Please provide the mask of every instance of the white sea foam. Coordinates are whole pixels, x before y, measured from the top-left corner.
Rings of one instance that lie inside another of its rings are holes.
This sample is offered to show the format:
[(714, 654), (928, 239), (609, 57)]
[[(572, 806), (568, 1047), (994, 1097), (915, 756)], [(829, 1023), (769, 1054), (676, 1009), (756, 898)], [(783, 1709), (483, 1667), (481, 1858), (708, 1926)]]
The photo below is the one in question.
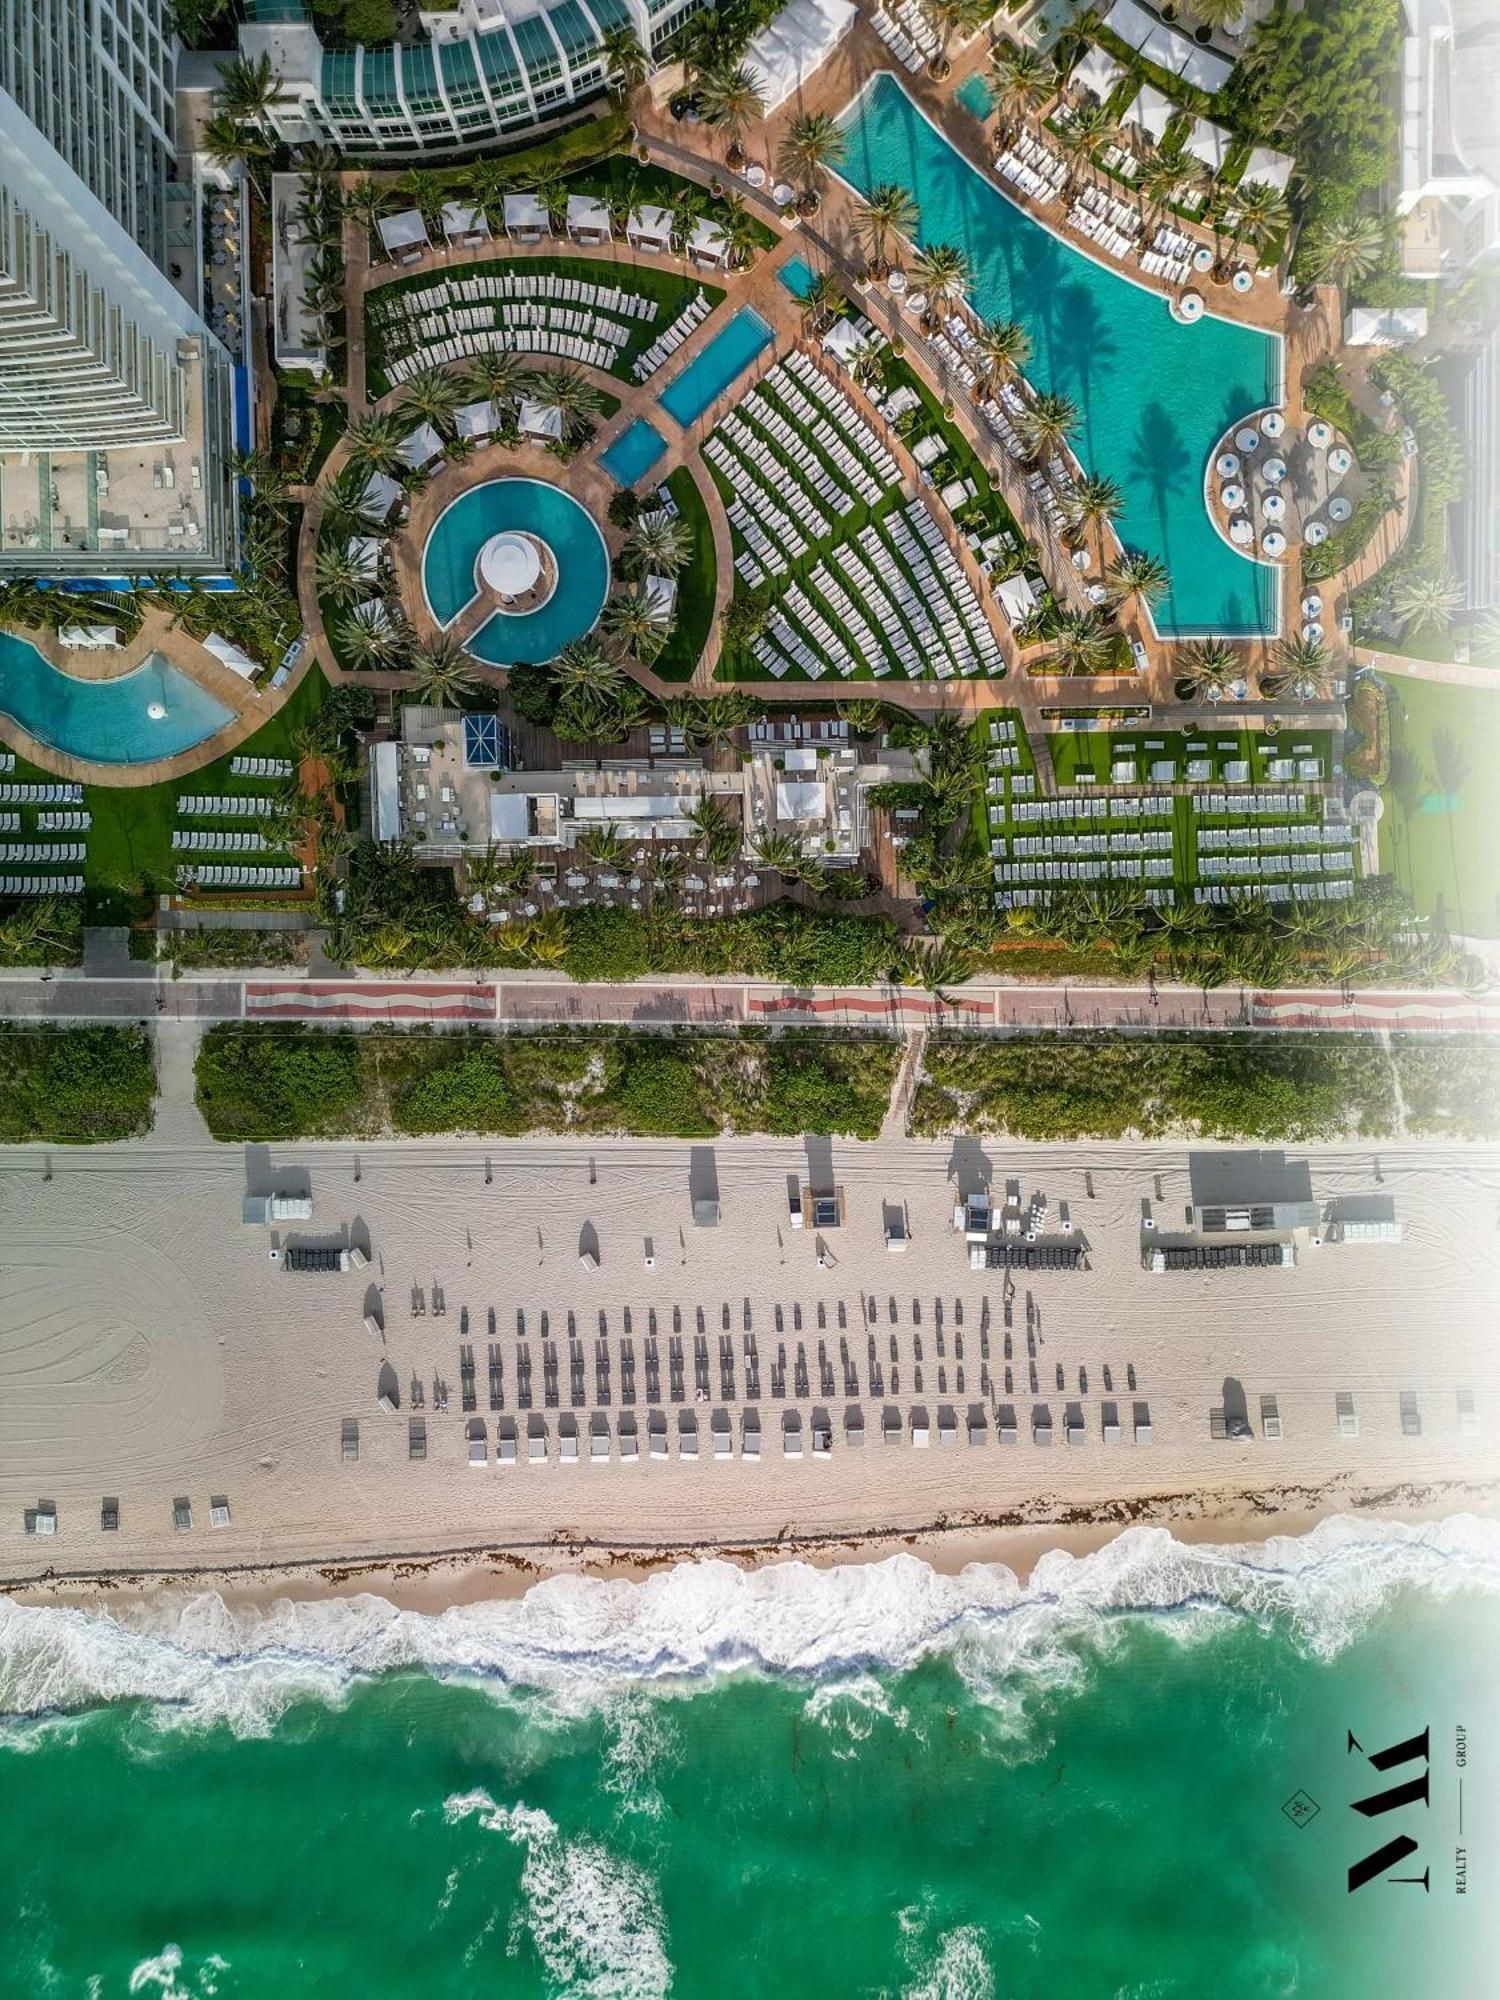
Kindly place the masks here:
[(930, 1963), (923, 1968), (916, 1983), (903, 1988), (903, 2000), (993, 2000), (995, 1989), (994, 1975), (986, 1953), (984, 1935), (976, 1926), (960, 1926), (941, 1935)]
[(168, 1943), (159, 1954), (142, 1959), (133, 1968), (128, 1981), (128, 1994), (133, 1995), (163, 1994), (174, 1996), (174, 2000), (195, 2000), (195, 1995), (210, 2000), (218, 1993), (218, 1975), (229, 1969), (228, 1961), (216, 1954), (210, 1954), (203, 1961), (196, 1974), (184, 1974), (182, 1949), (176, 1943)]
[(292, 1701), (339, 1702), (361, 1678), (408, 1669), (472, 1681), (497, 1693), (538, 1690), (546, 1711), (578, 1712), (644, 1687), (691, 1689), (728, 1672), (755, 1671), (858, 1690), (873, 1672), (901, 1669), (934, 1652), (947, 1652), (976, 1694), (1001, 1709), (1079, 1672), (1079, 1641), (1106, 1646), (1123, 1614), (1149, 1615), (1185, 1637), (1228, 1616), (1280, 1617), (1310, 1653), (1334, 1654), (1405, 1587), (1442, 1597), (1466, 1587), (1500, 1594), (1500, 1524), (1458, 1516), (1417, 1526), (1336, 1517), (1304, 1536), (1238, 1546), (1178, 1544), (1164, 1528), (1132, 1528), (1095, 1554), (1043, 1556), (1025, 1586), (1005, 1566), (975, 1564), (946, 1577), (910, 1555), (825, 1570), (794, 1562), (748, 1571), (717, 1561), (686, 1563), (637, 1583), (560, 1576), (515, 1599), (463, 1605), (435, 1615), (403, 1610), (376, 1596), (231, 1609), (216, 1594), (159, 1598), (114, 1611), (24, 1606), (0, 1597), (0, 1714), (27, 1720), (129, 1699), (150, 1703), (161, 1722), (224, 1723), (244, 1734), (267, 1730)]
[(672, 1969), (665, 1945), (665, 1927), (655, 1886), (639, 1868), (613, 1855), (594, 1840), (564, 1838), (547, 1813), (524, 1805), (500, 1806), (483, 1789), (447, 1798), (443, 1809), (450, 1825), (472, 1818), (486, 1831), (500, 1834), (526, 1851), (521, 1877), (522, 1900), (513, 1923), (511, 1951), (519, 1949), (521, 1933), (527, 1934), (549, 1979), (558, 1989), (583, 2000), (658, 2000), (671, 1989)]

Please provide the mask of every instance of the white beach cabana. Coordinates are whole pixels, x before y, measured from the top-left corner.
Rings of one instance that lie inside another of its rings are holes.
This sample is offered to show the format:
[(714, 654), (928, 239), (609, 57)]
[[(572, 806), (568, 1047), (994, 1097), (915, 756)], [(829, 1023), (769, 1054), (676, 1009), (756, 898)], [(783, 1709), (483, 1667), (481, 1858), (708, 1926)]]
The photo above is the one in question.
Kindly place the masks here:
[(1240, 177), (1240, 185), (1259, 183), (1284, 191), (1295, 165), (1293, 157), (1270, 147), (1256, 147), (1252, 151)]
[(488, 399), (482, 399), (459, 407), (454, 413), (455, 431), (460, 438), (481, 438), (489, 436), (495, 428), (495, 413), (493, 403)]
[(707, 218), (700, 218), (695, 224), (687, 245), (688, 255), (695, 264), (722, 267), (727, 264), (730, 251), (730, 241), (725, 231)]
[(566, 227), (571, 240), (592, 244), (601, 244), (612, 240), (612, 230), (608, 208), (602, 200), (592, 196), (570, 195), (567, 201)]
[(507, 236), (526, 242), (537, 242), (552, 233), (549, 213), (532, 190), (505, 195), (503, 207), (504, 224)]
[(388, 515), (393, 505), (402, 498), (402, 488), (389, 474), (373, 469), (360, 495), (360, 505), (365, 511), (382, 519)]
[(847, 318), (834, 321), (821, 337), (821, 346), (830, 357), (847, 368), (864, 352), (868, 345), (868, 335)]
[(59, 644), (66, 649), (96, 651), (118, 648), (120, 644), (118, 628), (111, 624), (89, 624), (76, 623), (63, 626), (58, 633)]
[(210, 632), (202, 641), (203, 647), (232, 672), (242, 679), (252, 680), (257, 670), (257, 663), (236, 644), (216, 632)]
[(1010, 625), (1014, 629), (1025, 623), (1037, 609), (1038, 601), (1030, 583), (1024, 575), (1018, 573), (1000, 582), (996, 589), (996, 595)]
[(1235, 143), (1233, 136), (1228, 130), (1200, 116), (1195, 121), (1183, 143), (1183, 152), (1202, 161), (1216, 177), (1220, 173)]
[(669, 627), (674, 616), (677, 591), (677, 580), (653, 573), (647, 573), (643, 580), (643, 592), (647, 608), (655, 619), (664, 627)]
[(851, 0), (794, 0), (748, 43), (743, 64), (754, 78), (762, 96), (767, 117), (801, 87), (828, 58), (851, 29), (859, 11)]
[(1089, 44), (1073, 69), (1068, 80), (1070, 88), (1087, 92), (1103, 105), (1124, 73), (1122, 66), (1104, 49), (1095, 44)]
[(626, 236), (633, 247), (652, 253), (670, 251), (672, 242), (672, 217), (669, 209), (649, 204), (643, 204), (627, 220)]
[(1103, 24), (1148, 61), (1189, 82), (1209, 95), (1215, 95), (1227, 80), (1234, 64), (1166, 25), (1135, 0), (1115, 0)]
[(379, 560), (382, 544), (378, 538), (371, 536), (354, 536), (346, 543), (345, 554), (362, 581), (373, 584), (378, 575)]
[(545, 443), (554, 440), (561, 440), (563, 433), (563, 418), (561, 409), (555, 405), (523, 398), (518, 413), (518, 427), (522, 436)]
[(1346, 315), (1344, 325), (1344, 342), (1349, 347), (1404, 346), (1424, 338), (1428, 330), (1428, 308), (1409, 305), (1390, 308), (1352, 307)]
[(382, 244), (388, 255), (400, 264), (416, 262), (431, 246), (423, 216), (419, 210), (412, 208), (379, 219), (377, 227)]
[(420, 469), (443, 452), (443, 440), (434, 427), (425, 421), (414, 428), (401, 443), (399, 449), (402, 460), (413, 470)]
[(1141, 86), (1123, 116), (1122, 124), (1133, 126), (1154, 145), (1159, 145), (1166, 130), (1178, 113), (1179, 107), (1161, 91), (1148, 82)]
[(443, 206), (442, 223), (445, 237), (450, 243), (458, 241), (467, 246), (474, 246), (490, 238), (492, 231), (482, 208), (451, 200)]

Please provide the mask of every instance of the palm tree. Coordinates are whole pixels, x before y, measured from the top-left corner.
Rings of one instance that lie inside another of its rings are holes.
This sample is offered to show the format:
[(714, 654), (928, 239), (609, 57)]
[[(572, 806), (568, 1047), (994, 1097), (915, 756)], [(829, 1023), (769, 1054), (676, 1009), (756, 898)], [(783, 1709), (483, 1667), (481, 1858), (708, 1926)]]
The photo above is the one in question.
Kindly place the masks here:
[(407, 664), (411, 677), (411, 689), (420, 701), (435, 706), (452, 706), (474, 690), (475, 678), (466, 656), (455, 640), (445, 635), (441, 635), (433, 641), (413, 647), (408, 656)]
[(670, 629), (671, 617), (642, 582), (616, 595), (605, 605), (601, 620), (601, 628), (628, 656), (647, 666), (659, 655)]
[(838, 280), (830, 272), (821, 272), (815, 276), (804, 292), (800, 304), (801, 322), (804, 334), (809, 337), (815, 336), (847, 311), (849, 302)]
[(846, 144), (843, 130), (831, 114), (824, 112), (800, 113), (790, 121), (778, 152), (778, 166), (787, 179), (802, 183), (803, 193), (799, 204), (805, 213), (812, 213), (820, 199), (818, 183), (824, 172), (842, 161)]
[(716, 750), (729, 746), (737, 733), (764, 714), (764, 704), (756, 697), (743, 689), (703, 698), (695, 698), (672, 704), (670, 714), (674, 725), (683, 729), (687, 742), (696, 747), (711, 747)]
[(1367, 212), (1358, 212), (1350, 216), (1323, 222), (1309, 231), (1306, 241), (1307, 262), (1316, 282), (1326, 282), (1345, 287), (1368, 276), (1380, 259), (1385, 243), (1384, 226), (1379, 218)]
[(733, 860), (739, 851), (741, 832), (718, 794), (705, 792), (688, 816), (700, 845), (705, 848), (711, 861), (722, 866)]
[(1064, 612), (1057, 621), (1055, 637), (1057, 671), (1066, 676), (1093, 676), (1107, 670), (1114, 643), (1103, 629), (1098, 612), (1091, 610)]
[(1209, 637), (1192, 642), (1184, 647), (1180, 656), (1181, 677), (1178, 686), (1188, 700), (1216, 703), (1222, 699), (1238, 674), (1240, 663), (1233, 647), (1223, 638)]
[(1284, 235), (1290, 224), (1290, 207), (1284, 192), (1269, 183), (1260, 181), (1241, 182), (1234, 194), (1235, 221), (1231, 234), (1231, 247), (1237, 247), (1240, 242), (1247, 240), (1254, 244), (1258, 253), (1266, 241)]
[(566, 181), (556, 171), (540, 174), (536, 182), (534, 191), (536, 200), (546, 213), (553, 229), (557, 230), (563, 225), (566, 215), (569, 192)]
[(378, 222), (388, 212), (389, 202), (385, 188), (367, 176), (358, 180), (342, 197), (342, 212), (365, 230), (378, 255), (385, 255), (378, 236)]
[(606, 29), (600, 38), (599, 52), (604, 64), (604, 73), (609, 94), (615, 103), (622, 107), (629, 105), (650, 77), (654, 66), (634, 29), (622, 24)]
[(409, 169), (402, 177), (398, 185), (421, 215), (425, 226), (432, 231), (440, 230), (443, 210), (452, 195), (445, 176), (431, 169), (418, 166)]
[(587, 827), (578, 837), (577, 846), (590, 859), (602, 867), (613, 867), (623, 863), (627, 856), (626, 844), (619, 829), (611, 823)]
[(1032, 344), (1028, 332), (1019, 321), (995, 319), (985, 323), (979, 330), (969, 354), (978, 376), (983, 393), (993, 398), (1006, 383), (1022, 373), (1031, 358)]
[(356, 669), (390, 666), (396, 662), (404, 643), (403, 633), (379, 599), (374, 599), (356, 606), (333, 626), (333, 632), (340, 654)]
[(1076, 482), (1064, 506), (1069, 532), (1081, 536), (1091, 528), (1100, 528), (1116, 520), (1124, 505), (1124, 496), (1117, 482), (1107, 477), (1086, 474)]
[(454, 414), (464, 400), (465, 386), (461, 377), (451, 373), (441, 364), (429, 364), (410, 376), (404, 384), (399, 408), (402, 413), (410, 413), (430, 423), (445, 435), (451, 435)]
[(736, 171), (745, 159), (742, 141), (746, 127), (762, 120), (765, 115), (764, 97), (754, 73), (742, 65), (711, 71), (702, 81), (698, 94), (699, 113), (710, 123), (722, 127), (726, 135), (726, 165)]
[(1183, 0), (1184, 11), (1206, 27), (1223, 30), (1232, 27), (1240, 18), (1244, 10), (1242, 0)]
[(264, 176), (260, 169), (276, 149), (274, 140), (261, 128), (247, 121), (238, 120), (226, 110), (216, 110), (204, 122), (198, 135), (201, 149), (216, 165), (229, 168), (242, 163), (259, 192), (265, 195)]
[(537, 397), (561, 411), (564, 439), (575, 443), (587, 435), (593, 419), (602, 407), (601, 393), (576, 368), (561, 367), (537, 373), (534, 384)]
[(1331, 662), (1324, 643), (1296, 635), (1280, 641), (1273, 652), (1274, 665), (1260, 676), (1261, 692), (1276, 700), (1289, 693), (1301, 701), (1316, 701), (1326, 694)]
[(693, 549), (692, 534), (680, 517), (667, 516), (664, 511), (657, 510), (637, 517), (625, 540), (622, 556), (632, 574), (654, 573), (675, 578), (687, 564)]
[(373, 412), (351, 422), (346, 433), (351, 464), (369, 471), (377, 471), (390, 475), (398, 472), (406, 465), (400, 450), (408, 428), (396, 412)]
[(469, 385), (477, 397), (488, 401), (494, 422), (501, 423), (513, 412), (530, 385), (531, 372), (524, 358), (513, 350), (487, 350), (472, 358), (468, 368)]
[(737, 193), (730, 193), (724, 200), (719, 222), (728, 243), (728, 268), (735, 270), (743, 269), (750, 261), (759, 244), (759, 225), (751, 214), (743, 197)]
[(1039, 463), (1056, 455), (1063, 450), (1078, 422), (1077, 408), (1069, 398), (1054, 393), (1037, 396), (1018, 421), (1022, 437), (1034, 461)]
[(1140, 550), (1125, 549), (1109, 572), (1109, 582), (1121, 603), (1133, 598), (1146, 608), (1157, 603), (1168, 590), (1170, 575), (1166, 564), (1161, 558)]
[(1392, 590), (1392, 610), (1398, 633), (1421, 632), (1437, 627), (1447, 629), (1464, 603), (1464, 588), (1450, 570), (1438, 569), (1415, 572), (1399, 579)]
[(1137, 186), (1144, 216), (1155, 221), (1182, 196), (1195, 179), (1194, 163), (1181, 155), (1157, 153), (1147, 164), (1138, 178)]
[(800, 842), (789, 835), (774, 831), (767, 831), (756, 836), (753, 845), (754, 856), (761, 865), (788, 877), (794, 876), (805, 860)]
[(264, 54), (253, 60), (241, 55), (236, 55), (218, 66), (218, 83), (215, 94), (220, 106), (233, 120), (264, 126), (268, 121), (267, 115), (280, 95), (283, 80), (275, 71), (269, 55)]
[(868, 271), (875, 276), (883, 276), (889, 268), (888, 253), (891, 236), (910, 238), (916, 226), (918, 211), (915, 199), (905, 187), (893, 182), (878, 183), (856, 207), (855, 230), (866, 256)]
[(377, 534), (383, 524), (363, 503), (363, 490), (367, 476), (357, 468), (349, 468), (328, 492), (321, 524), (321, 534), (325, 540), (342, 544), (355, 537)]
[(369, 593), (374, 587), (365, 564), (350, 553), (346, 541), (341, 540), (327, 540), (318, 548), (314, 568), (315, 585), (319, 599), (326, 598), (338, 608), (346, 607)]
[(936, 244), (916, 252), (912, 266), (912, 285), (927, 294), (923, 322), (928, 328), (938, 323), (949, 309), (961, 303), (972, 282), (972, 268), (965, 252), (953, 244)]
[(1094, 156), (1114, 138), (1116, 127), (1104, 107), (1095, 103), (1088, 103), (1069, 114), (1061, 133), (1063, 148), (1070, 166), (1069, 183), (1075, 185), (1086, 176), (1092, 179)]
[(920, 0), (921, 11), (938, 38), (938, 47), (928, 64), (929, 74), (938, 79), (945, 77), (951, 67), (948, 54), (954, 34), (970, 35), (990, 18), (996, 9), (984, 0)]
[(603, 702), (617, 694), (623, 678), (620, 667), (594, 642), (586, 637), (571, 642), (559, 653), (552, 666), (552, 675), (555, 686), (562, 692), (584, 697), (591, 702)]
[(992, 57), (992, 90), (1002, 129), (1008, 138), (1034, 112), (1038, 111), (1056, 94), (1058, 78), (1053, 60), (1036, 49), (998, 45)]

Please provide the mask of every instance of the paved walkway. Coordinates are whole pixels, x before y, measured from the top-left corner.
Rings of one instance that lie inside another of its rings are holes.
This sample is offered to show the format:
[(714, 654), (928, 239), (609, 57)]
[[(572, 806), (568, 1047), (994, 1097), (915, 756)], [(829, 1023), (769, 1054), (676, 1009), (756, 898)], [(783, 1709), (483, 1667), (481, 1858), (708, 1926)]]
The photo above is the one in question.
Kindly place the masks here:
[(1402, 678), (1421, 680), (1447, 686), (1473, 689), (1492, 694), (1500, 693), (1500, 667), (1432, 661), (1410, 656), (1373, 651), (1368, 656), (1369, 662), (1378, 672)]

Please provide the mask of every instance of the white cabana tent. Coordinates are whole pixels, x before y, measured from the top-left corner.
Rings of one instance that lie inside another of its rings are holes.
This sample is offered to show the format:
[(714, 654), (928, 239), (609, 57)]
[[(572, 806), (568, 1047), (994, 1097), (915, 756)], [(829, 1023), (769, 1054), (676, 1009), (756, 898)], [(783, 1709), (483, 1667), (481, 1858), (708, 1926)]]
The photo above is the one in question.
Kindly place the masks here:
[(627, 237), (632, 246), (649, 251), (670, 250), (672, 238), (672, 218), (669, 209), (649, 204), (643, 204), (627, 221)]
[[(1210, 95), (1216, 95), (1227, 81), (1235, 66), (1233, 61), (1195, 43), (1188, 43), (1186, 57), (1181, 63), (1177, 73), (1188, 83)], [(1184, 38), (1177, 35), (1176, 39), (1180, 44)]]
[(414, 470), (419, 469), (443, 452), (443, 439), (430, 423), (424, 421), (408, 434), (399, 448), (403, 461)]
[(442, 217), (444, 233), (449, 242), (460, 239), (470, 244), (476, 244), (490, 237), (491, 232), (488, 220), (481, 208), (451, 200), (443, 206)]
[(374, 839), (379, 843), (399, 841), (403, 831), (400, 801), (399, 766), (400, 745), (393, 741), (382, 741), (371, 746), (370, 760)]
[(825, 352), (842, 365), (849, 366), (868, 346), (868, 337), (849, 320), (839, 319), (834, 321), (821, 338), (821, 344)]
[(1213, 96), (1230, 76), (1234, 64), (1166, 25), (1135, 0), (1115, 0), (1103, 25), (1140, 53), (1142, 57)]
[(820, 67), (851, 29), (859, 11), (851, 0), (794, 0), (749, 42), (743, 62), (759, 87), (767, 116), (776, 110)]
[(373, 583), (378, 575), (379, 559), (382, 544), (378, 538), (371, 536), (354, 536), (346, 543), (345, 554), (363, 581)]
[(232, 672), (241, 678), (251, 680), (258, 669), (256, 662), (238, 646), (218, 633), (210, 633), (202, 641), (203, 647)]
[(1346, 315), (1344, 325), (1344, 342), (1349, 347), (1380, 346), (1405, 346), (1424, 337), (1428, 330), (1428, 311), (1426, 307), (1411, 305), (1386, 309), (1354, 306)]
[(1285, 190), (1296, 162), (1292, 157), (1275, 149), (1257, 146), (1252, 151), (1240, 178), (1240, 184), (1255, 183), (1271, 186), (1281, 191)]
[(454, 414), (455, 428), (458, 436), (466, 438), (482, 438), (491, 434), (495, 426), (495, 414), (492, 402), (488, 398), (462, 405)]
[(563, 435), (563, 418), (561, 409), (554, 405), (523, 398), (518, 415), (518, 428), (523, 436), (543, 441), (560, 440)]
[(613, 236), (607, 204), (594, 196), (570, 195), (567, 201), (566, 223), (569, 236), (575, 240), (596, 243), (608, 242)]
[(1167, 128), (1180, 108), (1155, 86), (1145, 82), (1140, 88), (1123, 116), (1122, 123), (1135, 126), (1154, 144), (1159, 144)]
[(372, 470), (360, 496), (360, 504), (364, 510), (383, 519), (389, 513), (391, 508), (402, 496), (402, 487), (387, 474), (378, 470)]
[(550, 218), (544, 205), (539, 202), (533, 190), (504, 196), (504, 222), (507, 235), (526, 241), (536, 241), (551, 234)]
[(118, 628), (111, 624), (87, 624), (76, 623), (63, 626), (58, 633), (59, 645), (70, 650), (104, 650), (118, 648), (120, 644)]
[(381, 241), (388, 255), (402, 263), (414, 262), (431, 246), (421, 211), (413, 208), (379, 219), (377, 227)]
[(674, 615), (677, 592), (677, 580), (654, 573), (648, 573), (643, 580), (643, 591), (647, 606), (653, 616), (664, 626), (670, 626)]
[(1124, 72), (1121, 65), (1104, 49), (1095, 44), (1090, 44), (1074, 67), (1069, 78), (1070, 87), (1087, 91), (1102, 104), (1106, 101)]
[(996, 588), (996, 595), (1010, 625), (1014, 628), (1023, 624), (1037, 609), (1037, 599), (1029, 582), (1024, 575), (1018, 573), (1002, 581)]
[(1201, 117), (1196, 119), (1183, 144), (1183, 151), (1201, 161), (1217, 176), (1235, 143), (1232, 134), (1227, 130)]
[(729, 238), (722, 228), (706, 218), (700, 218), (695, 224), (687, 246), (689, 255), (694, 262), (719, 266), (727, 264), (730, 248)]

